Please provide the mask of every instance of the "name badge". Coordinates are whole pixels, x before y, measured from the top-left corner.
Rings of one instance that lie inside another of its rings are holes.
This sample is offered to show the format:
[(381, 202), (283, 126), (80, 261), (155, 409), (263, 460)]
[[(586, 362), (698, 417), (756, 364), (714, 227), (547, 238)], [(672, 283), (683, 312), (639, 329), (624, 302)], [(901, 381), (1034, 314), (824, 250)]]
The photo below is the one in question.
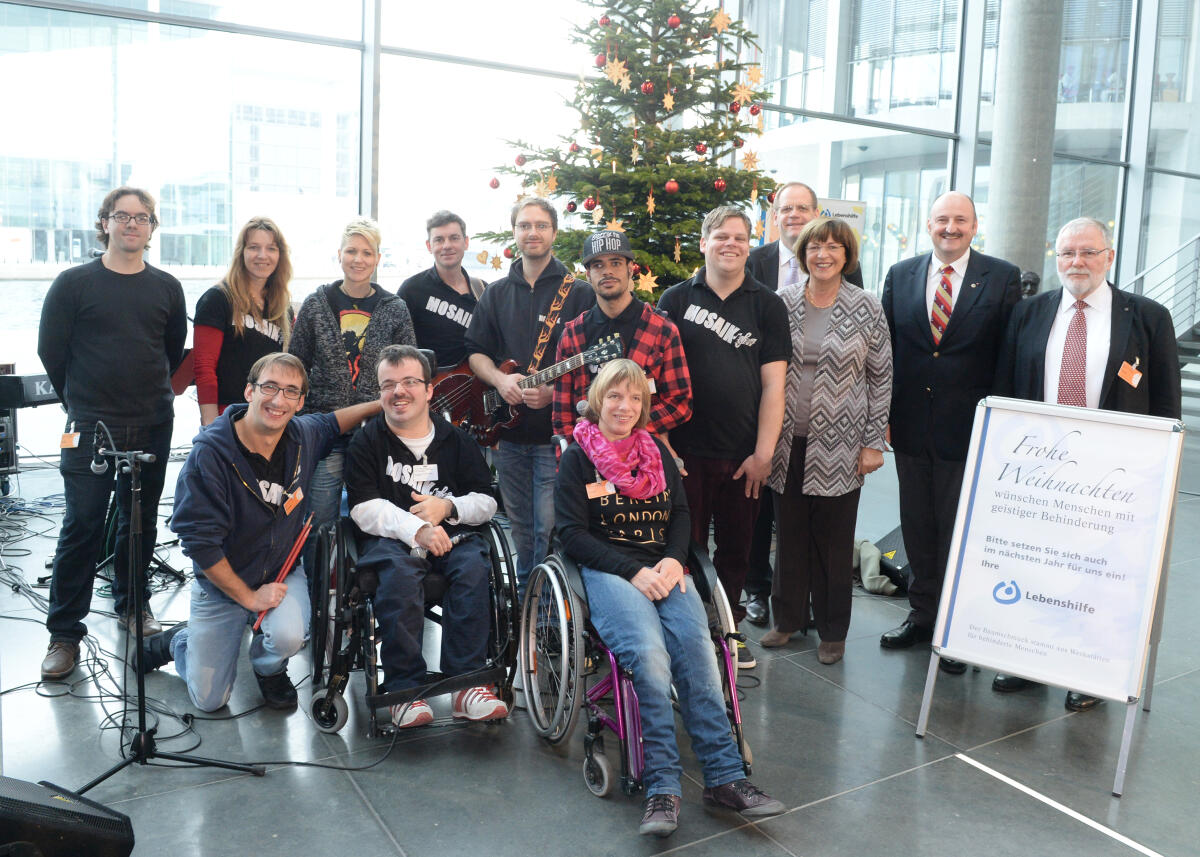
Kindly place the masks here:
[(598, 482), (590, 483), (586, 486), (588, 499), (595, 499), (607, 495), (616, 493), (615, 486), (609, 481), (603, 480)]
[(297, 488), (296, 492), (290, 495), (283, 505), (285, 514), (290, 515), (295, 508), (302, 502), (304, 495), (302, 488)]
[(649, 389), (650, 394), (652, 395), (656, 393), (656, 388), (655, 383), (653, 378), (647, 378)]
[(62, 434), (60, 441), (60, 449), (71, 449), (78, 448), (79, 444), (80, 434), (79, 432), (66, 432)]
[(1142, 373), (1128, 362), (1124, 360), (1118, 372), (1118, 376), (1132, 387), (1136, 389), (1142, 377)]
[(412, 477), (414, 481), (421, 482), (436, 482), (438, 479), (438, 468), (436, 464), (421, 464), (412, 466)]

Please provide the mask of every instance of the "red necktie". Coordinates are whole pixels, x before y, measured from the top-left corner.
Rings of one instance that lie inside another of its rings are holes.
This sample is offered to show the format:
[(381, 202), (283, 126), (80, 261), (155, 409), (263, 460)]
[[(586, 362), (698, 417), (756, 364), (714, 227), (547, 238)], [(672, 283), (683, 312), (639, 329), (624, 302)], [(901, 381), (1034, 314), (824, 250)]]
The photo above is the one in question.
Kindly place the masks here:
[(1061, 404), (1086, 407), (1086, 360), (1087, 340), (1086, 317), (1083, 311), (1088, 305), (1082, 300), (1077, 300), (1074, 304), (1075, 312), (1068, 326), (1061, 362), (1057, 402)]
[(931, 330), (935, 344), (939, 344), (948, 324), (952, 309), (952, 286), (948, 275), (953, 270), (952, 266), (948, 265), (942, 269), (940, 281), (935, 293), (932, 311), (930, 320)]

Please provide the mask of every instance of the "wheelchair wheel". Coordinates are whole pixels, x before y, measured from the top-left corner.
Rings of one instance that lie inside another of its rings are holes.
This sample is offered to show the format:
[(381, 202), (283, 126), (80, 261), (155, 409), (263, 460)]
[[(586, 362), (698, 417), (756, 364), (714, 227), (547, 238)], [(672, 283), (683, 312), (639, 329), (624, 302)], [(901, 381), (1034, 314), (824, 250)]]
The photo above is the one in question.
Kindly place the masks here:
[[(710, 627), (717, 628), (730, 645), (732, 666), (732, 678), (736, 683), (737, 671), (737, 662), (736, 641), (730, 640), (728, 635), (736, 630), (736, 625), (730, 605), (723, 588), (719, 582), (713, 587), (710, 603), (705, 608), (715, 614), (710, 619), (715, 619), (715, 623), (710, 620)], [(718, 661), (720, 665), (721, 653), (718, 646)]]
[(613, 783), (611, 766), (605, 754), (599, 751), (593, 751), (583, 761), (583, 774), (586, 786), (591, 793), (598, 797), (605, 797), (611, 793)]
[(325, 733), (335, 733), (341, 730), (348, 720), (348, 706), (344, 697), (339, 693), (332, 694), (318, 693), (313, 696), (310, 705), (310, 713), (318, 730)]
[(522, 608), (520, 665), (527, 706), (535, 731), (551, 744), (558, 744), (570, 735), (577, 717), (583, 692), (583, 614), (558, 558), (553, 555), (532, 570)]
[(350, 541), (352, 537), (346, 527), (335, 521), (319, 530), (314, 560), (315, 580), (310, 582), (311, 612), (311, 638), (313, 669), (313, 688), (321, 687), (343, 642), (344, 629), (340, 622), (343, 605), (343, 594), (351, 560)]
[(517, 596), (516, 567), (506, 536), (494, 518), (487, 526), (487, 537), (491, 547), (491, 586), (493, 633), (493, 647), (492, 655), (498, 663), (506, 666), (507, 676), (500, 689), (500, 696), (511, 706), (513, 697), (511, 683), (516, 674), (517, 650), (519, 639), (520, 607)]

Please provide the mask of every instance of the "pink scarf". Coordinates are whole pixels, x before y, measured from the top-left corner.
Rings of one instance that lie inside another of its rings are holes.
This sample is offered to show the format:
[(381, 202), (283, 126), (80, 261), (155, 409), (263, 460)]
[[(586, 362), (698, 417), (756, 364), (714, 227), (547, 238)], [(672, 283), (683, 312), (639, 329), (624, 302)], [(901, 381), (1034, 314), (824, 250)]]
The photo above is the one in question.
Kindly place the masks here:
[(660, 451), (649, 432), (644, 429), (635, 429), (628, 438), (615, 442), (609, 441), (595, 424), (582, 418), (575, 425), (573, 436), (603, 478), (611, 482), (621, 494), (634, 499), (645, 500), (665, 490), (666, 480)]

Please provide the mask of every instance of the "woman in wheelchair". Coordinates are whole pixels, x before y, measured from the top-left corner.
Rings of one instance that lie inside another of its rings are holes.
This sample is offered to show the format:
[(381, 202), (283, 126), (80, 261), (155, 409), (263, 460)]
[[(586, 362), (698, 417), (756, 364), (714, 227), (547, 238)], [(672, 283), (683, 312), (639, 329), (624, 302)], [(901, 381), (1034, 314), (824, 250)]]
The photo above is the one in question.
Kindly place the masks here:
[(575, 443), (562, 454), (556, 489), (556, 531), (566, 554), (581, 566), (593, 626), (624, 668), (631, 670), (640, 708), (646, 799), (639, 832), (666, 837), (676, 829), (680, 805), (682, 771), (675, 736), (670, 686), (675, 685), (683, 720), (703, 769), (705, 806), (736, 810), (751, 818), (781, 813), (785, 807), (746, 780), (742, 759), (732, 736), (704, 606), (685, 570), (691, 524), (681, 477), (670, 453), (645, 429), (650, 413), (650, 388), (641, 367), (626, 358), (604, 365), (589, 389), (586, 412), (574, 429)]

